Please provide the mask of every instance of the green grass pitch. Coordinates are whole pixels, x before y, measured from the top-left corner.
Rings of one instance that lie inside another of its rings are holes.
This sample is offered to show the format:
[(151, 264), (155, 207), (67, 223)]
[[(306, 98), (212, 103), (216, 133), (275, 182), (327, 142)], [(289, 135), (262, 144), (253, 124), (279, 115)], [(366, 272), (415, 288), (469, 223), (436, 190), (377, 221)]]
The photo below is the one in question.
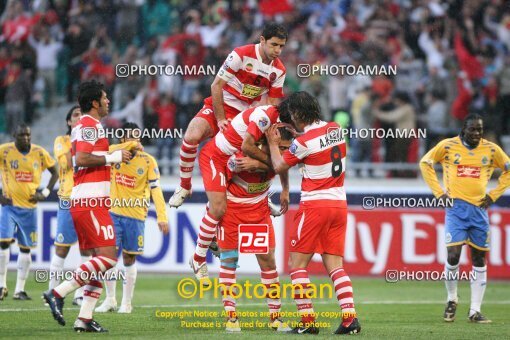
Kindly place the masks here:
[[(444, 309), (445, 291), (443, 282), (408, 282), (386, 283), (383, 278), (352, 278), (356, 307), (363, 330), (358, 337), (379, 339), (383, 338), (444, 339), (480, 339), (510, 338), (510, 285), (506, 282), (488, 281), (482, 312), (492, 320), (492, 324), (472, 324), (467, 322), (470, 292), (468, 282), (459, 282), (459, 304), (456, 321), (452, 323), (443, 323), (442, 314)], [(205, 298), (182, 299), (177, 293), (177, 284), (185, 275), (139, 274), (133, 303), (134, 309), (132, 314), (95, 314), (95, 319), (109, 331), (108, 337), (127, 338), (169, 339), (189, 338), (200, 339), (221, 337), (251, 339), (285, 337), (293, 337), (292, 335), (278, 334), (266, 327), (243, 328), (241, 333), (225, 335), (224, 327), (207, 329), (181, 327), (181, 321), (191, 322), (196, 321), (213, 323), (224, 322), (224, 317), (191, 317), (164, 319), (156, 317), (156, 313), (184, 311), (222, 312), (222, 302), (206, 292)], [(44, 306), (40, 297), (48, 285), (35, 282), (32, 272), (26, 288), (33, 301), (14, 301), (12, 297), (16, 273), (10, 270), (8, 277), (9, 296), (0, 303), (0, 337), (15, 338), (59, 338), (73, 336), (72, 325), (78, 313), (78, 308), (71, 305), (71, 296), (67, 299), (64, 313), (67, 323), (65, 327), (59, 326), (51, 317), (48, 307)], [(240, 298), (238, 302), (238, 312), (266, 312), (265, 300)], [(316, 313), (340, 311), (335, 298), (313, 300)], [(319, 337), (333, 337), (332, 333), (340, 323), (337, 319), (319, 318), (318, 322), (331, 325), (320, 329)], [(297, 311), (292, 299), (283, 299), (282, 311), (292, 313)], [(268, 322), (262, 317), (251, 318), (240, 319), (242, 323)], [(313, 283), (329, 283), (328, 277), (311, 277)], [(239, 277), (238, 284), (249, 278), (254, 285), (259, 282), (259, 277)], [(120, 303), (122, 288), (119, 281), (117, 288), (117, 299)], [(95, 334), (82, 334), (81, 336), (106, 336)], [(289, 283), (288, 277), (284, 277), (281, 283)], [(296, 322), (297, 318), (286, 318)]]

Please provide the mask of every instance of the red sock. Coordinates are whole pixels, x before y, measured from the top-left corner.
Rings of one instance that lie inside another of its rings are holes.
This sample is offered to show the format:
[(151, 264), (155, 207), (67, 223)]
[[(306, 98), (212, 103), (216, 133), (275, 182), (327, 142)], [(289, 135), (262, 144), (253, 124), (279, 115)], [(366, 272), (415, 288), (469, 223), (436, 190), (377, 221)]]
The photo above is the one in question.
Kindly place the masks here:
[(315, 316), (311, 299), (307, 297), (307, 293), (310, 289), (310, 282), (306, 268), (297, 268), (290, 272), (293, 287), (294, 299), (297, 306), (298, 311), (301, 316), (301, 321), (306, 324), (307, 323), (311, 323), (315, 321)]
[(190, 190), (191, 188), (191, 179), (195, 161), (197, 154), (198, 144), (194, 145), (189, 143), (184, 139), (181, 146), (180, 155), (180, 163), (179, 161), (180, 169), (180, 179), (181, 181), (180, 186), (185, 189)]

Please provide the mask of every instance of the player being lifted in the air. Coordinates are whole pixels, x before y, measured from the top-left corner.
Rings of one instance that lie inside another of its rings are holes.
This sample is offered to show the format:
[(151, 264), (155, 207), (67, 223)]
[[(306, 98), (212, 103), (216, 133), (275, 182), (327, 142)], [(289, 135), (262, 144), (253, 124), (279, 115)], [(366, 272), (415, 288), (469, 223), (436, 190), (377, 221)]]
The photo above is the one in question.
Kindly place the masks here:
[[(14, 132), (14, 142), (0, 145), (0, 171), (2, 178), (2, 194), (0, 198), (1, 209), (0, 230), (0, 300), (4, 299), (8, 293), (6, 281), (8, 264), (10, 255), (9, 247), (17, 238), (19, 250), (17, 265), (17, 280), (13, 298), (17, 300), (32, 300), (25, 291), (25, 285), (31, 263), (31, 248), (35, 248), (37, 244), (37, 226), (36, 203), (47, 198), (58, 179), (58, 169), (54, 160), (46, 150), (39, 146), (31, 143), (31, 128), (24, 124), (17, 126)], [(51, 177), (46, 187), (41, 191), (36, 191), (40, 185), (42, 173), (47, 169), (51, 173)]]
[[(238, 247), (239, 241), (239, 224), (264, 224), (268, 226), (268, 235), (269, 253), (256, 255), (261, 271), (261, 281), (267, 289), (267, 301), (270, 319), (269, 326), (278, 331), (289, 331), (287, 324), (281, 320), (281, 307), (279, 277), (276, 266), (275, 255), (275, 240), (274, 233), (267, 196), (270, 187), (275, 174), (267, 165), (259, 161), (244, 156), (241, 151), (230, 157), (227, 168), (227, 210), (219, 224), (217, 234), (218, 244), (220, 248), (220, 259), (221, 263), (219, 277), (219, 283), (225, 285), (222, 295), (222, 301), (228, 317), (225, 329), (229, 332), (237, 332), (241, 331), (239, 320), (236, 311), (236, 301), (230, 287), (236, 283), (236, 271), (239, 255)], [(283, 127), (279, 129), (282, 138), (278, 146), (281, 152), (287, 150), (291, 144), (292, 134)], [(265, 143), (261, 149), (266, 153), (270, 152)]]
[[(78, 241), (74, 225), (69, 209), (68, 205), (73, 184), (73, 169), (71, 155), (71, 143), (70, 138), (71, 130), (75, 127), (81, 116), (81, 111), (79, 105), (75, 105), (69, 111), (66, 117), (66, 122), (68, 130), (66, 135), (59, 136), (55, 139), (54, 146), (54, 154), (59, 166), (59, 189), (58, 193), (59, 201), (59, 208), (57, 214), (57, 228), (55, 240), (55, 253), (51, 260), (50, 269), (51, 274), (49, 284), (49, 289), (53, 289), (60, 283), (58, 273), (62, 273), (65, 260), (72, 245)], [(81, 305), (83, 298), (83, 288), (75, 290), (75, 295), (73, 301), (73, 305)], [(90, 258), (90, 250), (80, 250), (82, 263), (87, 262)]]
[[(220, 131), (224, 131), (229, 124), (229, 120), (233, 119), (237, 114), (252, 106), (263, 104), (277, 105), (279, 101), (283, 96), (283, 85), (285, 77), (285, 67), (278, 57), (281, 53), (287, 39), (287, 31), (283, 26), (271, 23), (264, 26), (260, 39), (260, 43), (247, 45), (236, 48), (231, 52), (223, 64), (211, 86), (211, 97), (204, 99), (204, 106), (190, 122), (185, 133), (180, 151), (180, 185), (168, 202), (171, 207), (179, 207), (187, 197), (191, 195), (191, 178), (199, 144), (206, 139), (214, 136)], [(261, 97), (267, 94), (267, 103), (260, 103)]]
[[(117, 237), (117, 249), (122, 248), (123, 263), (126, 269), (126, 277), (123, 283), (123, 294), (119, 313), (132, 313), (132, 300), (137, 277), (136, 256), (143, 253), (144, 247), (144, 238), (145, 222), (148, 212), (150, 197), (153, 199), (156, 209), (158, 227), (163, 233), (168, 234), (168, 220), (166, 212), (166, 206), (160, 184), (160, 176), (157, 163), (154, 157), (143, 151), (137, 151), (129, 162), (114, 164), (111, 170), (111, 196), (112, 202), (121, 202), (124, 197), (131, 206), (124, 206), (116, 204), (110, 208), (110, 214), (114, 223), (115, 232)], [(116, 280), (105, 281), (106, 287), (106, 298), (102, 304), (96, 308), (95, 312), (105, 312), (117, 310), (116, 291)], [(123, 132), (120, 142), (123, 143), (132, 141), (140, 142), (136, 135), (136, 131), (140, 128), (134, 123), (127, 122), (122, 126)], [(110, 146), (110, 150), (116, 146)], [(115, 278), (116, 274), (111, 276)]]
[[(471, 304), (468, 314), (469, 321), (477, 323), (490, 323), (491, 321), (481, 314), (481, 306), (487, 282), (487, 276), (486, 255), (489, 250), (489, 228), (488, 207), (498, 199), (510, 185), (510, 159), (499, 146), (482, 138), (483, 134), (483, 124), (482, 117), (478, 115), (469, 115), (464, 121), (463, 127), (459, 136), (441, 141), (420, 160), (420, 167), (423, 177), (431, 189), (435, 197), (443, 199), (448, 198), (454, 198), (453, 207), (446, 208), (445, 221), (445, 238), (447, 250), (447, 260), (445, 264), (447, 297), (447, 302), (443, 318), (447, 323), (455, 320), (458, 298), (457, 291), (460, 255), (464, 244), (470, 245), (474, 277), (471, 281)], [(495, 168), (502, 169), (498, 187), (487, 193), (487, 185)], [(434, 167), (434, 163), (441, 163), (443, 170), (444, 191), (439, 182)]]
[[(288, 109), (296, 130), (305, 132), (294, 140), (290, 148), (281, 155), (279, 151), (280, 136), (276, 125), (272, 126), (266, 134), (270, 148), (271, 159), (274, 170), (279, 174), (300, 163), (303, 164), (303, 176), (301, 188), (301, 202), (291, 227), (289, 243), (290, 254), (289, 263), (296, 305), (301, 316), (301, 323), (291, 331), (297, 334), (318, 334), (319, 330), (315, 325), (315, 318), (312, 302), (308, 294), (310, 281), (308, 277), (307, 267), (314, 253), (321, 254), (324, 265), (331, 278), (342, 313), (342, 319), (335, 334), (350, 334), (360, 332), (361, 328), (355, 313), (352, 285), (349, 277), (343, 267), (343, 259), (347, 221), (347, 204), (344, 186), (346, 147), (339, 125), (335, 123), (322, 121), (320, 113), (320, 107), (316, 98), (305, 92), (299, 92), (289, 95), (290, 105)], [(303, 289), (298, 288), (302, 285)]]
[[(217, 226), (227, 209), (227, 164), (230, 156), (242, 150), (245, 155), (270, 165), (269, 156), (257, 147), (256, 143), (261, 139), (268, 128), (278, 122), (280, 117), (288, 123), (290, 118), (287, 108), (289, 99), (287, 98), (276, 107), (269, 105), (260, 106), (243, 111), (233, 119), (224, 132), (220, 132), (202, 148), (199, 163), (208, 200), (208, 208), (200, 225), (200, 230), (194, 255), (190, 259), (190, 265), (197, 279), (206, 285), (210, 284), (206, 262), (207, 251), (215, 235)], [(286, 212), (288, 208), (289, 196), (288, 173), (280, 173), (280, 179), (282, 186), (282, 193), (280, 194), (281, 212)]]

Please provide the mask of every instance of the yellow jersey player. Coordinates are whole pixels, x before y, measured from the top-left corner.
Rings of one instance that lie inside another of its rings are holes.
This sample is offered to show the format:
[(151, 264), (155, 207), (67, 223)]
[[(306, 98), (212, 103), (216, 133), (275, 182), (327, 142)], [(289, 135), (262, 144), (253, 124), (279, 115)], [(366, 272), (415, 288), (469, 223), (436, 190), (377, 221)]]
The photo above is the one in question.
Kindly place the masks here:
[[(68, 112), (66, 118), (66, 122), (68, 130), (66, 135), (59, 136), (55, 139), (54, 146), (54, 155), (59, 167), (59, 189), (58, 193), (59, 201), (59, 208), (57, 214), (57, 228), (55, 242), (55, 254), (51, 260), (50, 271), (49, 289), (53, 289), (60, 283), (59, 276), (63, 270), (65, 260), (69, 252), (71, 246), (77, 242), (77, 236), (69, 208), (70, 196), (74, 181), (73, 178), (73, 169), (71, 157), (71, 142), (70, 138), (71, 130), (75, 127), (81, 116), (81, 111), (79, 105), (75, 105)], [(83, 298), (83, 288), (81, 287), (75, 291), (75, 295), (73, 301), (73, 305), (80, 305)], [(81, 258), (83, 263), (87, 262), (90, 258), (90, 250), (80, 249)]]
[[(447, 197), (454, 199), (453, 206), (446, 209), (445, 222), (445, 238), (447, 249), (447, 260), (445, 264), (446, 284), (448, 299), (443, 319), (448, 322), (454, 321), (458, 301), (457, 292), (457, 281), (459, 270), (459, 261), (463, 244), (468, 244), (471, 249), (473, 277), (471, 281), (471, 305), (468, 315), (470, 322), (483, 323), (492, 322), (481, 314), (481, 307), (487, 279), (486, 254), (489, 249), (489, 222), (487, 208), (501, 196), (510, 183), (510, 159), (499, 146), (482, 138), (483, 132), (483, 122), (480, 115), (471, 115), (466, 118), (461, 132), (459, 136), (441, 141), (421, 159), (420, 166), (423, 177), (432, 190), (435, 197), (443, 199)], [(498, 186), (487, 194), (485, 190), (495, 168), (501, 168), (503, 172), (500, 177)], [(433, 167), (435, 163), (441, 163), (443, 168), (443, 180), (446, 190), (446, 194), (440, 185)]]
[[(58, 179), (58, 171), (55, 162), (47, 151), (41, 147), (31, 143), (31, 130), (26, 124), (17, 125), (14, 135), (15, 142), (0, 145), (0, 170), (2, 177), (3, 193), (0, 197), (1, 210), (0, 233), (0, 301), (8, 295), (6, 282), (7, 270), (10, 254), (9, 248), (16, 236), (20, 250), (17, 262), (17, 282), (14, 296), (14, 300), (32, 300), (25, 291), (25, 283), (28, 276), (31, 260), (30, 250), (37, 246), (37, 230), (36, 203), (47, 198)], [(47, 168), (52, 175), (47, 186), (41, 191), (36, 191), (40, 184), (42, 174)]]
[[(159, 182), (160, 176), (156, 160), (151, 155), (139, 150), (128, 163), (117, 164), (112, 167), (111, 176), (111, 194), (112, 205), (110, 212), (115, 228), (117, 248), (123, 248), (123, 262), (126, 269), (126, 277), (123, 283), (123, 297), (118, 313), (132, 313), (132, 300), (137, 274), (137, 270), (135, 262), (136, 255), (143, 254), (144, 246), (144, 228), (149, 206), (149, 200), (151, 196), (155, 204), (156, 209), (158, 228), (167, 235), (169, 229), (165, 203), (162, 191)], [(116, 296), (116, 280), (106, 281), (106, 298), (101, 305), (94, 311), (99, 312), (115, 311), (117, 307)], [(124, 139), (120, 139), (122, 143), (130, 141), (139, 141), (134, 135), (133, 130), (140, 130), (135, 123), (126, 123), (122, 126)], [(129, 206), (117, 203), (127, 202)]]

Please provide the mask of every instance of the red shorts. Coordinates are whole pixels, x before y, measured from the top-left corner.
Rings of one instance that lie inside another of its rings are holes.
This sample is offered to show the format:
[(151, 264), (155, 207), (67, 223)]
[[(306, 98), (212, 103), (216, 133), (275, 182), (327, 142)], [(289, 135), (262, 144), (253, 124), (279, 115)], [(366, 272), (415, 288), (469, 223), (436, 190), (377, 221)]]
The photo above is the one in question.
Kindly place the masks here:
[(325, 207), (305, 205), (301, 204), (294, 218), (294, 222), (291, 228), (290, 235), (290, 251), (308, 254), (314, 253), (323, 254), (328, 254), (342, 256), (344, 255), (345, 236), (347, 223), (347, 209), (339, 207)]
[(230, 156), (224, 154), (216, 147), (214, 139), (212, 139), (204, 146), (200, 152), (199, 159), (199, 165), (203, 180), (205, 191), (222, 192), (226, 192), (227, 184), (227, 163)]
[(244, 205), (228, 202), (227, 209), (225, 214), (219, 224), (217, 230), (217, 238), (218, 244), (221, 249), (238, 249), (238, 226), (241, 224), (267, 224), (269, 227), (269, 249), (275, 249), (275, 239), (273, 226), (268, 205), (265, 205), (267, 210), (261, 209), (259, 204), (256, 205), (256, 209), (253, 204), (244, 204)]
[[(195, 116), (202, 118), (206, 120), (210, 126), (213, 132), (212, 136), (215, 136), (219, 131), (219, 130), (216, 118), (214, 114), (212, 101), (212, 97), (209, 97), (204, 100), (204, 106), (200, 110)], [(234, 108), (224, 104), (224, 110), (226, 119), (233, 119), (240, 111)]]
[(81, 209), (70, 209), (71, 214), (77, 234), (80, 249), (88, 249), (111, 246), (116, 246), (116, 236), (113, 222), (107, 208), (106, 207), (90, 209), (85, 210)]

